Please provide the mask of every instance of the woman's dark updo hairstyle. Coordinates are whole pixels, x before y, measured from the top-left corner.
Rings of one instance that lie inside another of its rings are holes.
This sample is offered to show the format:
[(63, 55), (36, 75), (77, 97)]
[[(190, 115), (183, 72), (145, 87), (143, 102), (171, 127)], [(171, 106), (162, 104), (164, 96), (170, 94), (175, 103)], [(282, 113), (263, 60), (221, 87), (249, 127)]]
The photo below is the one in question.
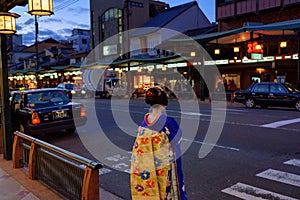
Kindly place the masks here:
[(152, 106), (157, 104), (167, 106), (168, 102), (168, 100), (166, 92), (162, 88), (158, 86), (155, 86), (148, 89), (145, 94), (145, 102), (150, 105)]

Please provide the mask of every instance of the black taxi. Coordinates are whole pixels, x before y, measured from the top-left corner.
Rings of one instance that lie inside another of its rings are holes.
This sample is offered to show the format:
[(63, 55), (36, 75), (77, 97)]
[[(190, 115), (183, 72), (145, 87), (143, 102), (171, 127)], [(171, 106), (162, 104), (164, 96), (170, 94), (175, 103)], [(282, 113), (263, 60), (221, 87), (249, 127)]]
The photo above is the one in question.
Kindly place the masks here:
[(266, 82), (262, 82), (260, 83), (256, 83), (251, 85), (248, 89), (244, 90), (238, 90), (234, 92), (234, 97), (233, 101), (236, 102), (245, 104), (245, 106), (249, 108), (253, 108), (257, 105), (263, 108), (266, 108), (270, 106), (281, 107), (293, 107), (300, 112), (300, 92), (296, 89), (290, 84), (288, 83)]
[(85, 107), (80, 103), (73, 103), (68, 97), (63, 90), (54, 88), (48, 88), (46, 89), (28, 90), (20, 91), (16, 91), (12, 92), (10, 100), (10, 105), (12, 116), (12, 120), (13, 130), (18, 130), (25, 133), (30, 134), (40, 134), (57, 131), (64, 130), (68, 132), (74, 132), (77, 126), (84, 126), (87, 120)]

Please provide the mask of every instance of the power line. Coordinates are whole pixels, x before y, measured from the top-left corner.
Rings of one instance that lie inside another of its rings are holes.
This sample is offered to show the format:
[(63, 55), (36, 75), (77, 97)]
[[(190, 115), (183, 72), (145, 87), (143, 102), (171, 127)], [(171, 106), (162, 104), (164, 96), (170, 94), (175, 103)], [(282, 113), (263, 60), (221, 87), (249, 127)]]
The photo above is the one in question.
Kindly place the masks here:
[(61, 0), (61, 4), (58, 5), (54, 7), (54, 11), (56, 12), (65, 8), (79, 1), (80, 0), (65, 0), (67, 1)]
[(55, 7), (54, 8), (55, 11), (58, 11), (63, 9), (77, 2), (79, 0), (68, 0), (64, 2)]

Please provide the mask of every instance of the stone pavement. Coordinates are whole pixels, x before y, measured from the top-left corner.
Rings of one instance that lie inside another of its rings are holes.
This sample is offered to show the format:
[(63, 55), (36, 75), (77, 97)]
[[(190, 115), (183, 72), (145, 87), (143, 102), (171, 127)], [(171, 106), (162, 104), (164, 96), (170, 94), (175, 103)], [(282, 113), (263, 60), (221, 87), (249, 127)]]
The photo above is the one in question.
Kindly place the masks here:
[[(54, 191), (47, 187), (37, 180), (30, 180), (25, 170), (23, 169), (14, 169), (12, 166), (12, 161), (8, 161), (3, 158), (3, 155), (0, 155), (0, 199), (3, 200), (45, 200), (49, 199), (54, 200), (61, 200), (66, 199), (61, 196)], [(100, 199), (103, 200), (122, 200), (122, 199), (100, 188)]]

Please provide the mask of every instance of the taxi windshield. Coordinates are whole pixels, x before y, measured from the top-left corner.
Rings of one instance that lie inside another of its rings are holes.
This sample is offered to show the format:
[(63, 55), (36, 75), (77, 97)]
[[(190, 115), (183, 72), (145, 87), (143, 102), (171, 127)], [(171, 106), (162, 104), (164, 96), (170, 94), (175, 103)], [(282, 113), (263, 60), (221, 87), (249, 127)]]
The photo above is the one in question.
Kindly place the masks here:
[(283, 84), (288, 91), (292, 93), (299, 93), (299, 90), (298, 90), (291, 85), (292, 84), (285, 83)]

